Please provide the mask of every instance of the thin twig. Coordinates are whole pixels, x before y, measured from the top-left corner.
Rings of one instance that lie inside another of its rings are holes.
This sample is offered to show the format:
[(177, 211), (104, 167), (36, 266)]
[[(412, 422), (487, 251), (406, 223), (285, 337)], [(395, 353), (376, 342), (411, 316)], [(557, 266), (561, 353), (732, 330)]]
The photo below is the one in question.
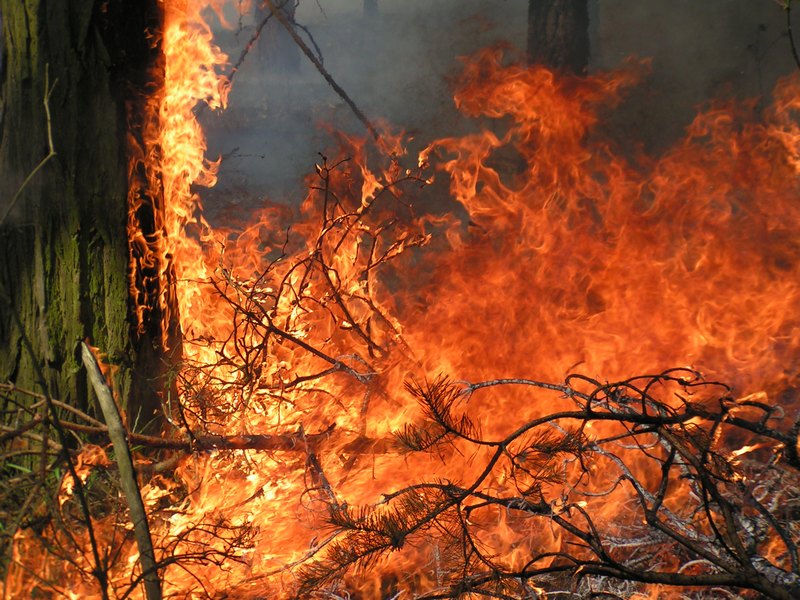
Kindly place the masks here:
[(45, 63), (45, 91), (43, 101), (46, 117), (46, 123), (48, 146), (48, 153), (34, 168), (27, 176), (16, 192), (14, 196), (8, 205), (0, 221), (0, 227), (4, 224), (14, 206), (20, 197), (22, 192), (39, 171), (53, 158), (57, 155), (54, 146), (52, 133), (51, 116), (49, 104), (49, 100), (55, 87), (58, 82), (57, 78), (50, 87), (49, 83), (49, 63)]
[(243, 49), (236, 63), (234, 64), (228, 77), (228, 82), (231, 83), (239, 69), (259, 38), (263, 29), (271, 18), (273, 14), (269, 13), (258, 25), (255, 31)]
[(790, 43), (793, 58), (799, 70), (800, 68), (800, 57), (794, 39), (791, 18), (791, 8), (792, 0), (786, 0), (785, 7), (787, 27), (787, 32)]
[[(28, 410), (34, 410), (47, 402), (44, 395), (18, 386), (12, 383), (0, 383), (0, 391), (15, 392), (41, 401), (30, 406)], [(56, 399), (51, 399), (52, 403), (58, 408), (68, 412), (93, 425), (97, 426), (106, 427), (103, 423), (92, 417), (86, 413), (66, 403)]]

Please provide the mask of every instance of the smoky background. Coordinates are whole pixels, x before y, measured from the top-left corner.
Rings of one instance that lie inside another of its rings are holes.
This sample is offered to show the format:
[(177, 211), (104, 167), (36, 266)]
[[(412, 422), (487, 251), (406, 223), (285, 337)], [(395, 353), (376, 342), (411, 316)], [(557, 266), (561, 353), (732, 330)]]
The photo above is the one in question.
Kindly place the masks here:
[[(602, 125), (612, 140), (656, 155), (680, 137), (704, 103), (714, 98), (754, 99), (752, 110), (757, 111), (766, 102), (776, 81), (796, 69), (787, 32), (787, 13), (776, 0), (589, 0), (590, 73), (618, 68), (630, 58), (651, 60), (650, 73)], [(417, 150), (436, 138), (463, 134), (475, 125), (459, 115), (452, 101), (452, 80), (460, 72), (461, 60), (490, 45), (504, 44), (508, 60), (524, 60), (530, 0), (380, 0), (376, 3), (362, 0), (290, 0), (285, 9), (305, 31), (298, 30), (308, 45), (318, 50), (328, 71), (370, 120), (411, 136), (409, 167)], [(237, 70), (226, 111), (203, 111), (199, 119), (207, 134), (209, 159), (222, 158), (217, 186), (199, 190), (208, 216), (212, 221), (255, 208), (265, 201), (297, 204), (306, 194), (306, 177), (323, 152), (336, 157), (335, 130), (365, 136), (367, 131), (274, 18), (269, 21)], [(244, 3), (232, 0), (225, 11), (228, 28), (211, 18), (216, 42), (235, 64), (269, 10), (262, 7), (244, 11)], [(792, 20), (800, 28), (800, 17), (793, 13)]]

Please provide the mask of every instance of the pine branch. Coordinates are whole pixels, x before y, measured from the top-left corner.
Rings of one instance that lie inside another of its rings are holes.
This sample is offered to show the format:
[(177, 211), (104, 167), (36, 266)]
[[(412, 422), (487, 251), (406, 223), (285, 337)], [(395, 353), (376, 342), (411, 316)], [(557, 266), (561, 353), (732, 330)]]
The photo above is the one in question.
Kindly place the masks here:
[[(465, 593), (517, 598), (541, 588), (557, 589), (570, 577), (609, 590), (622, 585), (655, 584), (752, 590), (766, 597), (786, 600), (800, 594), (798, 563), (798, 531), (791, 515), (794, 508), (781, 510), (781, 501), (800, 510), (800, 473), (780, 452), (784, 433), (759, 414), (773, 414), (766, 407), (733, 400), (724, 385), (699, 380), (690, 372), (677, 370), (605, 384), (584, 376), (571, 376), (565, 386), (529, 380), (498, 380), (456, 387), (444, 378), (425, 384), (407, 384), (429, 421), (404, 428), (396, 437), (408, 446), (428, 453), (445, 444), (492, 448), (484, 467), (464, 483), (423, 481), (386, 495), (379, 505), (333, 511), (330, 521), (339, 530), (321, 558), (300, 569), (305, 592), (339, 581), (348, 571), (371, 568), (391, 552), (400, 552), (409, 540), (437, 540), (437, 557), (446, 557), (447, 572), (437, 565), (438, 590), (421, 595), (425, 598), (459, 598)], [(460, 397), (501, 385), (524, 385), (536, 390), (556, 391), (577, 410), (562, 410), (527, 422), (501, 440), (472, 439), (455, 409)], [(530, 520), (560, 532), (561, 547), (551, 550), (522, 545), (530, 554), (527, 563), (512, 568), (501, 548), (495, 550), (481, 541), (486, 527), (502, 514), (507, 519)], [(758, 430), (762, 441), (748, 440), (774, 454), (768, 491), (759, 491), (765, 477), (751, 470), (724, 445), (726, 440)], [(605, 498), (627, 498), (621, 523), (614, 525), (601, 515)], [(656, 546), (669, 554), (660, 562), (652, 563)], [(508, 486), (492, 486), (501, 468)], [(743, 417), (742, 406), (757, 414), (753, 421)], [(599, 475), (606, 483), (604, 488), (592, 483)], [(601, 422), (614, 427), (600, 430)]]

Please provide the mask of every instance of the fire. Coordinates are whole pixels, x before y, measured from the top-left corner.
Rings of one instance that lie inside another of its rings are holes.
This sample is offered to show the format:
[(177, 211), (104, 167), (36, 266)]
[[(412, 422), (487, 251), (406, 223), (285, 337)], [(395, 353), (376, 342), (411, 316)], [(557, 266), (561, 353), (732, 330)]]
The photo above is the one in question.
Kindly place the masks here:
[[(163, 90), (157, 97), (148, 163), (151, 189), (164, 195), (164, 209), (155, 238), (144, 243), (157, 257), (163, 331), (177, 318), (182, 340), (176, 383), (180, 398), (165, 400), (172, 437), (213, 433), (247, 448), (258, 435), (285, 441), (278, 451), (217, 449), (186, 454), (172, 473), (152, 476), (141, 491), (151, 511), (153, 541), (166, 565), (161, 572), (165, 597), (278, 597), (304, 591), (302, 577), (324, 577), (325, 560), (346, 542), (357, 548), (375, 543), (364, 523), (395, 528), (379, 568), (386, 576), (349, 572), (342, 588), (370, 597), (443, 587), (454, 573), (420, 507), (441, 500), (448, 518), (475, 527), (477, 544), (509, 570), (525, 568), (533, 550), (548, 548), (535, 566), (548, 569), (574, 541), (550, 520), (593, 510), (598, 524), (620, 533), (637, 530), (643, 519), (635, 498), (657, 493), (659, 470), (634, 457), (654, 436), (648, 431), (617, 455), (592, 447), (597, 439), (630, 433), (623, 425), (592, 420), (580, 432), (565, 417), (544, 433), (532, 430), (503, 445), (470, 445), (469, 435), (500, 441), (523, 425), (582, 401), (599, 412), (619, 398), (612, 389), (594, 396), (586, 379), (531, 391), (529, 376), (556, 383), (579, 371), (602, 383), (685, 364), (766, 405), (797, 383), (800, 258), (798, 81), (783, 80), (763, 120), (752, 119), (752, 107), (715, 103), (698, 115), (682, 139), (661, 157), (631, 156), (603, 135), (601, 118), (646, 74), (647, 64), (632, 62), (620, 71), (582, 78), (556, 75), (544, 68), (504, 65), (502, 50), (490, 48), (465, 61), (454, 98), (465, 117), (502, 121), (508, 126), (431, 142), (419, 158), (420, 170), (402, 169), (402, 140), (386, 136), (391, 158), (374, 158), (366, 143), (342, 136), (350, 161), (321, 160), (298, 216), (270, 206), (240, 229), (211, 228), (194, 187), (214, 185), (218, 163), (205, 156), (204, 136), (193, 113), (199, 104), (223, 109), (229, 88), (223, 73), (227, 63), (203, 17), (209, 8), (224, 16), (223, 4), (165, 3)], [(111, 590), (122, 596), (137, 573), (135, 547), (125, 535), (124, 518), (106, 516), (97, 520), (98, 535), (120, 558), (109, 566)], [(510, 500), (504, 510), (457, 503), (461, 483), (479, 478), (489, 462), (497, 468), (481, 478), (477, 493), (514, 496), (536, 489), (542, 501), (521, 517)], [(431, 180), (430, 166), (468, 216), (417, 214), (405, 198)], [(435, 452), (405, 453), (395, 434), (424, 446), (434, 442), (409, 425), (451, 417), (465, 435), (458, 443)], [(97, 595), (87, 554), (63, 578), (82, 598)], [(31, 590), (25, 570), (36, 570), (20, 549), (35, 547), (25, 532), (19, 534), (11, 590)], [(664, 406), (680, 411), (687, 382), (677, 375), (656, 385)], [(681, 515), (689, 484), (675, 484), (663, 505)], [(442, 374), (469, 383), (507, 377), (503, 385), (454, 389)], [(578, 447), (597, 451), (596, 463), (585, 467), (574, 457)], [(737, 443), (736, 461), (768, 445)], [(642, 488), (633, 490), (626, 469), (639, 469)], [(423, 481), (437, 483), (403, 496), (397, 491)], [(781, 540), (770, 539), (773, 557), (786, 550)], [(399, 502), (415, 529), (401, 524)], [(660, 566), (674, 563), (674, 557), (654, 555)], [(705, 413), (686, 426), (704, 427)], [(698, 392), (697, 406), (713, 401)], [(39, 577), (52, 579), (49, 563)]]
[[(748, 121), (745, 108), (713, 106), (694, 120), (684, 140), (657, 161), (638, 156), (644, 167), (638, 167), (602, 139), (592, 139), (597, 110), (618, 103), (621, 89), (635, 82), (635, 66), (619, 74), (584, 80), (557, 79), (545, 69), (500, 68), (497, 51), (486, 51), (468, 66), (455, 100), (466, 114), (513, 118), (514, 123), (502, 141), (489, 131), (469, 138), (435, 142), (429, 151), (443, 154), (453, 195), (468, 211), (476, 227), (459, 237), (463, 250), (434, 260), (441, 274), (425, 301), (426, 323), (438, 328), (433, 335), (461, 353), (456, 370), (466, 369), (469, 379), (481, 379), (501, 369), (523, 375), (526, 361), (555, 381), (576, 364), (583, 371), (612, 379), (624, 377), (635, 362), (635, 371), (672, 364), (693, 364), (710, 377), (733, 381), (743, 393), (786, 384), (795, 374), (782, 372), (793, 360), (798, 295), (795, 280), (797, 248), (790, 241), (796, 213), (796, 167), (787, 154), (787, 112), (773, 112), (767, 125)], [(511, 177), (498, 173), (486, 160), (503, 148), (513, 148), (526, 160), (521, 174)], [(455, 312), (465, 311), (462, 300), (472, 304), (465, 314), (480, 315), (468, 328), (453, 327)], [(461, 295), (455, 304), (448, 292), (479, 287), (481, 293)], [(487, 365), (484, 345), (490, 340), (494, 362)], [(798, 84), (786, 81), (780, 94)]]

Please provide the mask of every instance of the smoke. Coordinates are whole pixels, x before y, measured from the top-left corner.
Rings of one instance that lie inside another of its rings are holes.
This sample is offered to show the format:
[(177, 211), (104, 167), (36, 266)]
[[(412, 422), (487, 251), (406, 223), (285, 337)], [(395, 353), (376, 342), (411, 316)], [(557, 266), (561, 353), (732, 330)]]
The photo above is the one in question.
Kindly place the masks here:
[[(294, 17), (309, 30), (324, 59), (324, 66), (370, 120), (403, 129), (419, 140), (420, 146), (434, 137), (459, 133), (457, 114), (453, 105), (448, 78), (459, 71), (459, 57), (469, 55), (485, 46), (503, 42), (522, 49), (525, 43), (527, 0), (488, 3), (481, 0), (379, 1), (377, 15), (365, 16), (362, 0), (302, 0)], [(305, 194), (304, 175), (311, 172), (320, 152), (334, 152), (330, 128), (366, 136), (363, 126), (305, 56), (298, 54), (299, 65), (293, 69), (291, 52), (296, 50), (277, 24), (269, 23), (236, 75), (228, 110), (218, 115), (205, 114), (203, 122), (209, 137), (209, 158), (224, 155), (218, 187), (203, 194), (208, 212), (223, 210), (232, 202), (239, 207), (266, 196), (275, 201), (295, 202)], [(218, 31), (219, 40), (235, 61), (253, 32), (253, 17), (247, 14), (241, 33)], [(300, 34), (313, 47), (309, 36)]]
[[(609, 125), (620, 139), (633, 139), (656, 152), (678, 137), (703, 101), (721, 94), (750, 97), (767, 96), (777, 78), (794, 70), (785, 29), (785, 13), (771, 0), (718, 0), (712, 3), (681, 0), (666, 3), (635, 0), (590, 0), (591, 70), (615, 69), (629, 56), (653, 58), (652, 75), (635, 91)], [(363, 0), (299, 0), (293, 17), (311, 33), (300, 32), (310, 46), (319, 48), (325, 67), (370, 120), (387, 122), (415, 137), (421, 145), (437, 137), (462, 133), (465, 126), (453, 107), (448, 79), (459, 71), (459, 60), (490, 44), (507, 43), (521, 54), (526, 42), (528, 0), (379, 0), (376, 15), (365, 14)], [(336, 94), (273, 18), (236, 73), (229, 109), (216, 115), (207, 110), (202, 119), (209, 138), (209, 158), (223, 156), (218, 187), (202, 192), (209, 216), (257, 205), (264, 199), (295, 204), (305, 193), (304, 175), (312, 170), (318, 152), (331, 152), (334, 143), (326, 126), (354, 133), (367, 134), (344, 101)], [(217, 41), (235, 63), (267, 9), (236, 13), (243, 3), (232, 1), (228, 11), (237, 29), (216, 28)]]
[[(693, 0), (676, 0), (669, 2), (638, 2), (631, 0), (599, 0), (595, 36), (592, 42), (592, 64), (594, 69), (614, 69), (629, 55), (652, 59), (652, 74), (639, 88), (614, 123), (620, 135), (636, 139), (655, 152), (675, 140), (696, 115), (698, 107), (710, 99), (723, 97), (754, 98), (767, 101), (778, 78), (796, 71), (786, 30), (786, 12), (773, 0), (717, 0), (713, 2), (697, 2)], [(800, 15), (792, 15), (796, 26), (800, 25)]]

